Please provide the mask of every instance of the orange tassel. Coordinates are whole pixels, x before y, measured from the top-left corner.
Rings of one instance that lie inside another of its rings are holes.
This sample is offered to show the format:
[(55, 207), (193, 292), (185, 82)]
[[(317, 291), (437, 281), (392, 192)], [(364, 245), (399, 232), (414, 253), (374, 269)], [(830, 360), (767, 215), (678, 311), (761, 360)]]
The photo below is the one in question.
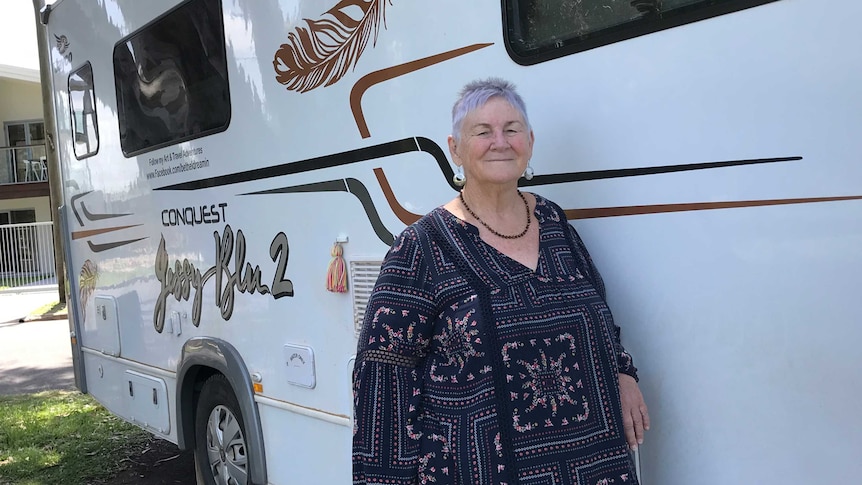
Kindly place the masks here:
[(347, 293), (347, 279), (345, 262), (342, 256), (343, 250), (340, 243), (336, 242), (331, 249), (331, 254), (332, 258), (329, 264), (327, 274), (326, 289), (331, 292), (342, 293)]

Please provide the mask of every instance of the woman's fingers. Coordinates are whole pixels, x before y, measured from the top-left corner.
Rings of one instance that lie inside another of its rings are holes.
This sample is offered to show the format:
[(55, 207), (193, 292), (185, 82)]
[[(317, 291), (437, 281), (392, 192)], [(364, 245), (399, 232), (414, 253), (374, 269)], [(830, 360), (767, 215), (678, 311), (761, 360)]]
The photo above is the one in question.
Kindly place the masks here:
[(643, 443), (644, 437), (644, 431), (649, 429), (649, 417), (648, 410), (636, 381), (630, 376), (623, 374), (619, 374), (620, 393), (623, 416), (624, 431), (629, 447), (636, 451), (638, 445)]
[(643, 400), (639, 410), (643, 418), (643, 424), (644, 430), (650, 430), (650, 419), (648, 409), (645, 403), (644, 404)]

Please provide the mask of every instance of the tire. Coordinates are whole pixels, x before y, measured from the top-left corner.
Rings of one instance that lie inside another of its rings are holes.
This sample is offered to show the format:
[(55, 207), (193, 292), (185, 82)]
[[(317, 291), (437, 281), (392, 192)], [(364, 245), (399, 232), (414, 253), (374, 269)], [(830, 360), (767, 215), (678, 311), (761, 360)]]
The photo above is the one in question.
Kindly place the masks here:
[(245, 424), (235, 395), (226, 378), (219, 373), (207, 379), (202, 388), (195, 415), (195, 460), (198, 482), (207, 485), (248, 485), (249, 474)]

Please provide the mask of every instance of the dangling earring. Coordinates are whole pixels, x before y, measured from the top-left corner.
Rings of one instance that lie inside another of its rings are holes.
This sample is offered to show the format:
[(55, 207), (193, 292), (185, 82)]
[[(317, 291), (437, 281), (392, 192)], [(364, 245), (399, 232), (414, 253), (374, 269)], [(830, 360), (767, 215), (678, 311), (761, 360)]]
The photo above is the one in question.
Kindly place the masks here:
[(462, 166), (457, 166), (457, 170), (454, 174), (452, 179), (454, 184), (459, 187), (463, 187), (466, 182), (466, 177), (463, 172)]
[(523, 174), (523, 176), (526, 180), (530, 180), (533, 178), (534, 174), (533, 168), (531, 166), (528, 161), (528, 164)]

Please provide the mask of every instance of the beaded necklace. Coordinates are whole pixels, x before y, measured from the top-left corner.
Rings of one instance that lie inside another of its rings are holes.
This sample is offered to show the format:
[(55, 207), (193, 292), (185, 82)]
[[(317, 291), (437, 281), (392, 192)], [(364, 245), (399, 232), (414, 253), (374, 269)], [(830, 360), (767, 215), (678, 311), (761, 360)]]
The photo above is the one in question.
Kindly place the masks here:
[(528, 203), (524, 195), (519, 190), (518, 193), (524, 204), (527, 216), (527, 224), (523, 231), (515, 235), (505, 235), (496, 231), (483, 221), (469, 206), (466, 202), (463, 196), (463, 192), (458, 193), (461, 202), (464, 206), (468, 213), (493, 234), (498, 237), (506, 239), (517, 239), (523, 237), (529, 230), (531, 223), (531, 216)]

